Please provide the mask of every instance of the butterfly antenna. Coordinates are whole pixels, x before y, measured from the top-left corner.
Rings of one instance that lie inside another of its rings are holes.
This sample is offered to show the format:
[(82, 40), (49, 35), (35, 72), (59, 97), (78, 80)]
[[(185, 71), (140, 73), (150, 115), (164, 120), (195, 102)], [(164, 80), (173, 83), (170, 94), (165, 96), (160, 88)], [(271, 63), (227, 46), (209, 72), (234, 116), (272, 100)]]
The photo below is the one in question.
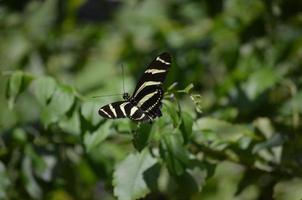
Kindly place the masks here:
[(122, 63), (122, 70), (123, 84), (123, 93), (125, 93), (124, 79), (124, 67)]
[(117, 96), (124, 95), (122, 94), (113, 94), (111, 95), (105, 95), (93, 96), (90, 98), (97, 98), (106, 97)]

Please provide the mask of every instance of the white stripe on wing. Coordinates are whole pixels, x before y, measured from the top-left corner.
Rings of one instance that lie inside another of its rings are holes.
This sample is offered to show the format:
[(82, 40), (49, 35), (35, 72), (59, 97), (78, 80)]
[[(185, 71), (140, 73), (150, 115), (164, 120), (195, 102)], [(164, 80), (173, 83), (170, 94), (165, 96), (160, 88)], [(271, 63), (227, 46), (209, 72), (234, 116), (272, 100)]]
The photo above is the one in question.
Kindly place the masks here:
[(109, 107), (115, 117), (117, 117), (116, 111), (115, 110), (112, 105), (113, 104), (109, 104)]
[(148, 69), (144, 72), (147, 73), (153, 73), (151, 74), (163, 73), (167, 71), (162, 69), (160, 69), (162, 70), (158, 69)]
[(101, 109), (99, 110), (110, 118), (112, 118), (111, 115), (110, 115), (103, 109)]
[(158, 93), (158, 90), (154, 91), (156, 92), (150, 93), (146, 95), (139, 101), (137, 105), (139, 106), (139, 107), (143, 104), (149, 99), (151, 98)]
[(124, 116), (128, 116), (127, 115), (125, 111), (125, 106), (129, 104), (129, 102), (125, 102), (121, 104), (120, 107), (121, 110), (124, 115)]
[(142, 89), (148, 86), (155, 85), (159, 85), (162, 83), (158, 81), (148, 81), (146, 82), (145, 82), (140, 86), (136, 92), (135, 91), (134, 97), (136, 97), (138, 93), (142, 90), (144, 90)]
[(157, 57), (156, 60), (168, 65), (172, 64), (164, 60), (159, 57)]

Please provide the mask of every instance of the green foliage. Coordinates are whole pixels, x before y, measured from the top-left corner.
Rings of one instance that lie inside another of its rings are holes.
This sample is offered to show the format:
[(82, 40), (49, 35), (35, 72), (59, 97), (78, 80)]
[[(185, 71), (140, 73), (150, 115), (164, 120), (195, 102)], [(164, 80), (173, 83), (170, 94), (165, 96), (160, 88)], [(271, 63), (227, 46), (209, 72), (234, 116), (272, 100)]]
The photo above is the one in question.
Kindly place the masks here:
[[(302, 152), (301, 120), (302, 108), (302, 63), (301, 14), (297, 11), (301, 4), (297, 1), (248, 1), (230, 0), (213, 2), (207, 1), (170, 1), (150, 0), (121, 2), (117, 8), (101, 6), (99, 13), (111, 13), (102, 23), (85, 23), (77, 13), (87, 1), (33, 1), (21, 4), (12, 2), (0, 4), (0, 82), (0, 128), (0, 199), (152, 199), (255, 199), (300, 200), (302, 196), (301, 188), (302, 172), (301, 168)], [(102, 105), (122, 98), (90, 98), (94, 96), (121, 93), (123, 82), (121, 63), (125, 66), (125, 90), (131, 93), (136, 81), (151, 58), (164, 51), (172, 53), (172, 66), (164, 86), (165, 92), (162, 110), (163, 116), (150, 124), (136, 124), (128, 119), (106, 120), (100, 117), (97, 112)]]
[(150, 168), (156, 163), (156, 159), (152, 157), (147, 149), (138, 154), (131, 154), (126, 157), (117, 167), (115, 172), (113, 175), (113, 185), (115, 186), (114, 193), (119, 199), (124, 200), (128, 200), (140, 198), (145, 196), (150, 191), (144, 178), (144, 172)]

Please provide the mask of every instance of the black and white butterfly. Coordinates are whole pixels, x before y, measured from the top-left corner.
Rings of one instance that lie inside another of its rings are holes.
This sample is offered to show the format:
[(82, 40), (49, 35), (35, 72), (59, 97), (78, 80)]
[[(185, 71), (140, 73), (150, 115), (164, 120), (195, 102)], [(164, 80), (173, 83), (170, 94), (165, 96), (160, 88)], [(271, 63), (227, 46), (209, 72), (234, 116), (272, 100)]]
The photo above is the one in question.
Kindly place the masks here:
[(171, 65), (171, 58), (170, 54), (165, 52), (156, 57), (149, 65), (142, 76), (139, 80), (133, 93), (130, 97), (128, 93), (124, 93), (123, 97), (124, 101), (120, 101), (108, 104), (100, 108), (98, 112), (102, 117), (112, 119), (121, 118), (125, 118), (127, 117), (134, 121), (139, 122), (151, 122), (157, 117), (162, 116), (161, 109), (161, 101), (163, 97), (164, 93), (162, 85), (165, 80), (168, 70)]

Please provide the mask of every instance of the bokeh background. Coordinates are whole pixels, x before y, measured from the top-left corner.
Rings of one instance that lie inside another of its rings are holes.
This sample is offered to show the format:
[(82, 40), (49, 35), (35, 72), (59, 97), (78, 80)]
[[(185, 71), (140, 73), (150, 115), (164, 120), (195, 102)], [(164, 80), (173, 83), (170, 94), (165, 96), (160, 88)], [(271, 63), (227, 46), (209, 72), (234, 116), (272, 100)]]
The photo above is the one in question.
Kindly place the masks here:
[[(302, 200), (302, 128), (301, 124), (302, 96), (302, 1), (284, 0), (133, 0), (126, 1), (114, 0), (23, 0), (1, 0), (0, 6), (0, 199), (117, 199), (127, 199), (128, 192), (124, 196), (119, 193), (124, 187), (117, 179), (122, 166), (131, 168), (131, 162), (120, 164), (129, 154), (134, 155), (142, 149), (135, 145), (144, 143), (142, 147), (160, 151), (160, 174), (155, 188), (148, 185), (148, 190), (140, 191), (131, 198), (160, 199), (213, 199), (226, 200), (237, 199), (252, 200), (257, 199)], [(139, 130), (140, 135), (146, 132), (156, 133), (148, 143), (134, 142), (131, 131), (136, 127), (129, 120), (105, 121), (97, 115), (97, 108), (122, 97), (91, 99), (95, 95), (122, 94), (122, 81), (124, 77), (126, 91), (131, 92), (147, 64), (156, 56), (165, 51), (171, 52), (173, 65), (168, 75), (165, 88), (176, 82), (174, 93), (182, 111), (176, 109), (168, 99), (163, 109), (164, 118), (156, 121), (151, 130)], [(166, 139), (162, 143), (163, 133), (170, 134), (182, 133), (184, 142)], [(170, 119), (177, 125), (165, 129), (160, 125)], [(198, 161), (199, 168), (192, 164), (189, 160)], [(162, 153), (166, 144), (169, 154)], [(126, 72), (122, 76), (122, 64)], [(176, 113), (187, 113), (182, 117)], [(187, 139), (182, 132), (188, 133)]]

